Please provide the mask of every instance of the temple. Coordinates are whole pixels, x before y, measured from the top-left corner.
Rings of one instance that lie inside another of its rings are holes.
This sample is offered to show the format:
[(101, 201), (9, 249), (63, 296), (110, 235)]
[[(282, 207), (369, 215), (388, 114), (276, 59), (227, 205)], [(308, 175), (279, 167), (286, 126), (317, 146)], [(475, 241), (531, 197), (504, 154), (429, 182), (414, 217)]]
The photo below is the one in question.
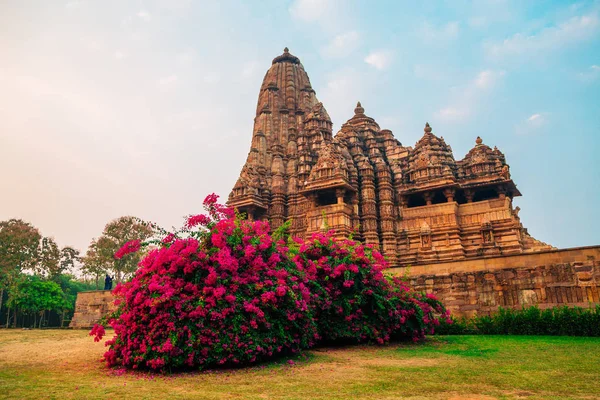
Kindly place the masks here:
[(455, 160), (451, 147), (426, 124), (422, 138), (412, 147), (404, 147), (389, 130), (382, 129), (373, 118), (367, 116), (359, 101), (353, 114), (334, 137), (331, 120), (324, 106), (319, 101), (301, 62), (286, 49), (283, 54), (275, 58), (262, 83), (258, 101), (250, 152), (227, 203), (253, 219), (268, 219), (275, 228), (291, 220), (291, 235), (306, 237), (314, 232), (332, 229), (340, 236), (350, 236), (378, 247), (392, 266), (404, 266), (544, 251), (554, 248), (531, 237), (521, 223), (518, 215), (519, 207), (513, 208), (512, 199), (521, 195), (511, 177), (510, 169), (502, 152), (486, 145), (480, 137), (476, 138), (475, 145), (462, 160)]

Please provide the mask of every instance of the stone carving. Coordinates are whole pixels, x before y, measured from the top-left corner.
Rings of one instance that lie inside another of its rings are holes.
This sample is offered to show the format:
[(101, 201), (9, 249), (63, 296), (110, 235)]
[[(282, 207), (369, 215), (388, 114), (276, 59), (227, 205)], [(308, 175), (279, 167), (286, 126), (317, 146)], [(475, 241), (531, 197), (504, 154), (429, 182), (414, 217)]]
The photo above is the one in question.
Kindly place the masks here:
[[(381, 129), (374, 119), (366, 115), (364, 107), (358, 101), (352, 118), (345, 122), (334, 138), (331, 119), (324, 106), (318, 100), (302, 63), (286, 49), (283, 54), (275, 58), (265, 76), (260, 90), (251, 145), (247, 160), (229, 197), (228, 203), (253, 219), (268, 219), (274, 228), (291, 219), (291, 234), (303, 237), (320, 230), (324, 223), (342, 237), (353, 233), (355, 238), (378, 247), (393, 266), (474, 258), (496, 254), (516, 254), (553, 248), (528, 236), (512, 206), (513, 197), (521, 195), (511, 178), (504, 154), (496, 148), (490, 149), (479, 136), (475, 145), (462, 160), (456, 161), (450, 146), (434, 134), (431, 126), (426, 122), (423, 136), (413, 148), (403, 146), (389, 130)], [(422, 221), (429, 221), (429, 234), (423, 235), (421, 231)], [(481, 218), (487, 218), (490, 230), (481, 231)]]

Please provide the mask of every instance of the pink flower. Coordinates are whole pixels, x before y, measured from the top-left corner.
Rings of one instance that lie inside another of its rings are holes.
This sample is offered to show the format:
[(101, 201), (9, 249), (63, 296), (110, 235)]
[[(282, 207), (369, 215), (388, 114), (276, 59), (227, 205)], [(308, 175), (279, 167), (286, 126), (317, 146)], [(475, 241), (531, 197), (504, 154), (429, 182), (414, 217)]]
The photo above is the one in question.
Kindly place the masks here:
[(89, 333), (90, 336), (94, 336), (94, 340), (95, 342), (99, 342), (105, 335), (105, 330), (103, 326), (95, 323), (92, 329)]
[(210, 217), (207, 216), (203, 214), (198, 214), (200, 215), (190, 215), (187, 219), (185, 226), (187, 229), (191, 229), (199, 225), (205, 226), (209, 224), (211, 221)]
[(115, 253), (114, 258), (116, 259), (120, 259), (125, 255), (137, 252), (141, 247), (141, 242), (138, 238), (137, 240), (133, 240), (126, 243)]
[(226, 297), (225, 295), (225, 300), (229, 302), (230, 303), (234, 303), (236, 300), (236, 296), (232, 295), (227, 295)]
[(162, 243), (166, 244), (170, 243), (175, 239), (175, 235), (173, 233), (169, 233), (164, 239), (163, 237)]
[(213, 193), (209, 195), (204, 199), (203, 204), (206, 206), (210, 206), (216, 204), (218, 200), (219, 196), (214, 193)]

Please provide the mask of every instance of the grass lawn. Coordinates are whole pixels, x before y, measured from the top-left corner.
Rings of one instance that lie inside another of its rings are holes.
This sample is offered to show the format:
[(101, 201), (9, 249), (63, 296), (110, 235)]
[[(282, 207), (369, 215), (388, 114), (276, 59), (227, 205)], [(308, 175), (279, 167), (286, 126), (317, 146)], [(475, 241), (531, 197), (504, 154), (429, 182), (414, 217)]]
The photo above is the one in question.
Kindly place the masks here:
[(447, 336), (433, 337), (423, 344), (398, 343), (382, 347), (364, 346), (337, 348), (322, 348), (307, 352), (308, 358), (289, 367), (285, 359), (278, 363), (238, 370), (229, 370), (200, 373), (196, 372), (167, 376), (138, 373), (120, 373), (106, 369), (99, 360), (104, 350), (103, 343), (94, 343), (85, 331), (52, 330), (30, 331), (0, 329), (0, 398), (36, 398), (108, 398), (117, 399), (140, 398), (156, 399), (169, 398), (232, 399), (444, 399), (509, 399), (513, 398), (544, 399), (600, 399), (600, 338), (497, 336)]

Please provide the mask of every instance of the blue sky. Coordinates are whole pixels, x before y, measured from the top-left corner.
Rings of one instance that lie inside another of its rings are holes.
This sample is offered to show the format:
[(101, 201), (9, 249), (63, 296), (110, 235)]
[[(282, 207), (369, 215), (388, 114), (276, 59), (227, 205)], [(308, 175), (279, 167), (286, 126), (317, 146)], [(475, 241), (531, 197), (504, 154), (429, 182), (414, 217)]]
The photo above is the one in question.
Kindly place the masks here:
[(350, 117), (358, 99), (368, 113), (406, 145), (412, 146), (421, 137), (426, 120), (452, 146), (457, 160), (464, 156), (479, 135), (489, 145), (503, 150), (523, 197), (516, 199), (522, 221), (534, 237), (559, 247), (600, 244), (600, 136), (600, 2), (482, 0), (435, 2), (312, 0), (239, 2), (151, 1), (14, 1), (0, 3), (0, 175), (2, 179), (0, 219), (15, 217), (26, 219), (63, 245), (70, 244), (83, 250), (111, 218), (132, 214), (167, 226), (180, 225), (184, 215), (199, 212), (203, 196), (214, 191), (226, 198), (248, 153), (259, 86), (272, 60), (286, 46), (303, 62), (318, 96), (331, 115), (335, 130)]

